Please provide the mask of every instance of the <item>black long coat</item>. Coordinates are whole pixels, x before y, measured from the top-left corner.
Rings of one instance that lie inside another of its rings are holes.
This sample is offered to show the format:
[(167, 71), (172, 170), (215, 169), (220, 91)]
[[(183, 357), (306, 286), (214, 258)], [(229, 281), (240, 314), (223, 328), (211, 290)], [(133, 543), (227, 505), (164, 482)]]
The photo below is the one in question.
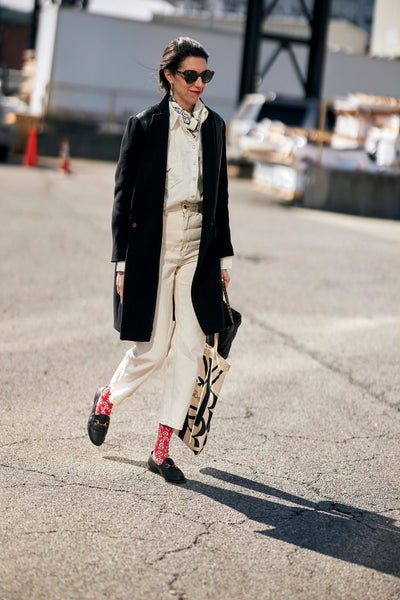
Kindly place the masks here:
[[(168, 95), (158, 104), (129, 119), (122, 141), (115, 179), (115, 192), (112, 219), (113, 247), (111, 262), (126, 261), (122, 306), (114, 284), (114, 325), (123, 340), (147, 341), (151, 338), (157, 295), (162, 236), (169, 125), (169, 104)], [(198, 261), (192, 284), (192, 303), (200, 325), (205, 334), (215, 333), (223, 328), (223, 313), (220, 258), (233, 255), (229, 227), (225, 132), (224, 122), (218, 114), (208, 109), (209, 113), (201, 128), (203, 151), (203, 219)]]

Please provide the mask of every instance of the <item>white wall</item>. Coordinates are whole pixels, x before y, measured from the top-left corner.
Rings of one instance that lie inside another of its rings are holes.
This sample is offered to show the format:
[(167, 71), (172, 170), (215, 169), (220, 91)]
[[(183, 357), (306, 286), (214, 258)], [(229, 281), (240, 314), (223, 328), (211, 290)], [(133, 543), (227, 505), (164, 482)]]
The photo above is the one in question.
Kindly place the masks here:
[(400, 11), (399, 0), (375, 0), (373, 25), (371, 39), (371, 55), (385, 57), (400, 57)]
[[(336, 96), (344, 96), (351, 92), (361, 92), (379, 95), (400, 97), (400, 61), (391, 61), (383, 59), (370, 57), (366, 55), (347, 54), (338, 52), (327, 52), (326, 57), (322, 94), (324, 98), (332, 99)], [(260, 87), (261, 92), (272, 90), (288, 94), (303, 95), (302, 87), (294, 73), (293, 67), (285, 51), (274, 64), (271, 70), (266, 76)], [(304, 74), (306, 72), (308, 57), (308, 51), (304, 48), (300, 48), (295, 51)], [(261, 65), (274, 46), (265, 43)]]
[(56, 41), (53, 74), (53, 90), (51, 96), (51, 111), (67, 115), (72, 110), (80, 110), (90, 118), (90, 113), (98, 114), (109, 113), (116, 93), (116, 113), (131, 114), (159, 101), (162, 95), (158, 87), (158, 66), (164, 48), (171, 39), (183, 34), (200, 39), (210, 55), (209, 64), (218, 73), (207, 89), (203, 100), (225, 116), (232, 114), (238, 90), (238, 76), (242, 41), (237, 36), (229, 34), (216, 35), (212, 32), (192, 28), (183, 32), (180, 27), (161, 24), (151, 24), (115, 19), (68, 10), (60, 10), (58, 32)]
[(386, 96), (391, 96), (400, 97), (400, 61), (389, 61), (384, 59), (362, 56), (328, 53), (327, 57), (325, 73), (325, 81), (323, 91), (324, 98), (332, 98), (335, 96), (345, 95), (350, 92), (360, 92)]
[[(220, 32), (202, 27), (189, 26), (182, 30), (182, 25), (162, 23), (144, 23), (87, 14), (83, 12), (65, 9), (59, 11), (52, 75), (52, 89), (50, 97), (50, 113), (66, 116), (78, 115), (88, 118), (109, 118), (114, 114), (122, 121), (130, 114), (137, 112), (158, 101), (162, 96), (158, 88), (158, 66), (161, 55), (168, 42), (179, 35), (187, 35), (199, 40), (210, 54), (209, 66), (217, 72), (214, 79), (207, 87), (203, 100), (229, 121), (235, 111), (240, 79), (242, 46), (243, 40), (240, 34), (230, 31)], [(386, 95), (399, 95), (400, 63), (362, 56), (339, 53), (327, 53), (323, 96), (329, 98), (355, 91)], [(295, 74), (287, 52), (283, 52), (273, 66), (260, 86), (260, 92), (272, 91), (302, 96), (303, 90)], [(308, 51), (301, 47), (295, 51), (304, 73), (307, 65)], [(266, 61), (276, 45), (264, 43), (262, 47), (262, 66)], [(43, 51), (38, 52), (38, 62), (44, 61), (47, 73), (49, 57), (43, 59)], [(40, 31), (43, 32), (43, 14), (49, 19), (48, 13), (42, 13)]]

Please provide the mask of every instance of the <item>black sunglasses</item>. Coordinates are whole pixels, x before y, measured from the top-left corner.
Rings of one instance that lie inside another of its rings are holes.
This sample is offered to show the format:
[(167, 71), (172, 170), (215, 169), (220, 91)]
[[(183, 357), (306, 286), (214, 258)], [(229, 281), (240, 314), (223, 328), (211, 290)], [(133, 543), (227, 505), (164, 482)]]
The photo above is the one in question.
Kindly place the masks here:
[(209, 83), (213, 77), (215, 72), (210, 70), (206, 70), (200, 73), (194, 70), (187, 70), (183, 71), (177, 70), (174, 72), (181, 74), (185, 80), (187, 84), (192, 84), (197, 81), (198, 77), (201, 77), (203, 83)]

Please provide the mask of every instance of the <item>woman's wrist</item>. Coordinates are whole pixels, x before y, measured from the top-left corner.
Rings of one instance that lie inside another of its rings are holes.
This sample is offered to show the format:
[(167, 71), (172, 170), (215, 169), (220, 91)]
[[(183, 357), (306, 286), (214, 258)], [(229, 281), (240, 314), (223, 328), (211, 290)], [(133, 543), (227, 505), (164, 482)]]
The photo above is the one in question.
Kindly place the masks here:
[(232, 268), (233, 258), (232, 256), (227, 256), (229, 257), (224, 257), (220, 259), (220, 263), (221, 269), (230, 269)]

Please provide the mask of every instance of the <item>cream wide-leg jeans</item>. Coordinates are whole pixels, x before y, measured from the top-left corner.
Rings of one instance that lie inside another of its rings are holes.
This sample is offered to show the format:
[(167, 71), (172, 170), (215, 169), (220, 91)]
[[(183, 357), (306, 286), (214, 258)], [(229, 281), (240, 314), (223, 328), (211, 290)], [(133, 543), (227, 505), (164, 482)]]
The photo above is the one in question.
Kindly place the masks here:
[[(191, 288), (194, 273), (196, 269), (202, 224), (202, 212), (199, 204), (183, 203), (164, 212), (163, 233), (158, 291), (152, 336), (150, 342), (137, 342), (125, 355), (110, 381), (111, 396), (110, 401), (117, 406), (125, 399), (130, 396), (157, 370), (165, 363), (165, 382), (161, 400), (161, 408), (159, 422), (176, 429), (182, 429), (200, 367), (205, 344), (205, 335), (201, 329), (192, 305)], [(175, 310), (175, 323), (172, 319)]]

